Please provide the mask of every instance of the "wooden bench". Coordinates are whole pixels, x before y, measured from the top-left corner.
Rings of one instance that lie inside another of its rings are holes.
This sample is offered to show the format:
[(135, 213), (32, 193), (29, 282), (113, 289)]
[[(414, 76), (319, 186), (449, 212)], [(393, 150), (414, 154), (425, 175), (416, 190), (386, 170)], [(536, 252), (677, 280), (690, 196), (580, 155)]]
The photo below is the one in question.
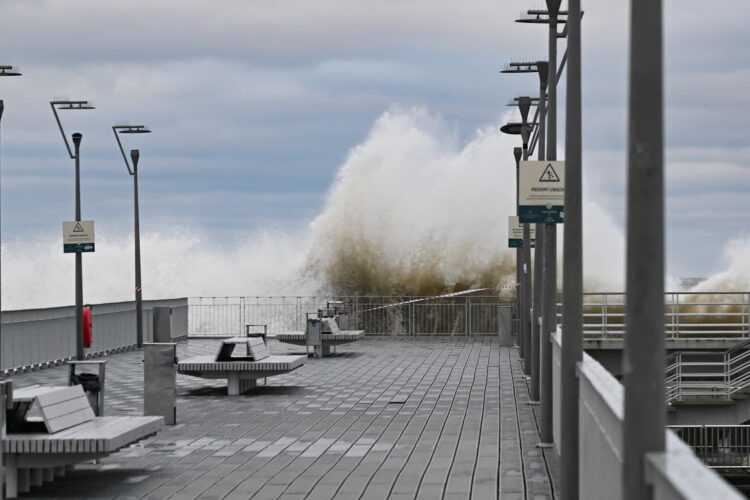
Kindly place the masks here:
[(58, 476), (62, 476), (77, 463), (101, 458), (156, 433), (163, 425), (163, 417), (96, 417), (81, 385), (67, 387), (34, 386), (14, 391), (7, 421), (8, 432), (3, 443), (3, 452), (6, 468), (6, 493), (8, 498), (16, 498), (19, 491), (27, 492), (31, 486), (37, 486)]
[(350, 330), (344, 331), (340, 330), (335, 318), (308, 318), (307, 327), (306, 332), (294, 332), (277, 334), (276, 338), (278, 341), (295, 345), (313, 346), (315, 357), (322, 357), (330, 354), (332, 348), (338, 345), (355, 342), (364, 337), (364, 330)]
[(228, 395), (239, 395), (255, 387), (257, 379), (287, 373), (302, 366), (307, 358), (303, 355), (270, 355), (263, 339), (259, 337), (236, 337), (222, 340), (217, 353), (215, 357), (207, 356), (199, 356), (178, 362), (178, 373), (208, 379), (227, 379)]

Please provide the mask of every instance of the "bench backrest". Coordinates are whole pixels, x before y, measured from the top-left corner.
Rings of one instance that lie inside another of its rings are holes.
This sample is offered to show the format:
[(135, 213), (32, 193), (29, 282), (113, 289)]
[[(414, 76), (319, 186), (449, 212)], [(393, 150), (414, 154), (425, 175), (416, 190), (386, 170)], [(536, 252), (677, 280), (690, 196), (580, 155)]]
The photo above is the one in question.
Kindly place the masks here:
[[(219, 362), (223, 362), (235, 360), (249, 360), (259, 361), (270, 356), (269, 352), (263, 338), (259, 337), (235, 337), (222, 340), (222, 341), (216, 356), (215, 361)], [(234, 349), (241, 344), (247, 352), (233, 356)]]
[(38, 409), (48, 433), (54, 433), (92, 420), (96, 417), (81, 385), (66, 387), (33, 387), (28, 390), (18, 389), (14, 392), (14, 400), (33, 400), (32, 406)]
[(248, 347), (251, 355), (255, 361), (259, 361), (263, 359), (268, 358), (270, 354), (266, 345), (262, 338), (256, 337), (254, 338), (252, 337), (248, 339)]
[(331, 334), (337, 334), (341, 333), (341, 331), (335, 319), (336, 318), (323, 318), (322, 321), (326, 323)]

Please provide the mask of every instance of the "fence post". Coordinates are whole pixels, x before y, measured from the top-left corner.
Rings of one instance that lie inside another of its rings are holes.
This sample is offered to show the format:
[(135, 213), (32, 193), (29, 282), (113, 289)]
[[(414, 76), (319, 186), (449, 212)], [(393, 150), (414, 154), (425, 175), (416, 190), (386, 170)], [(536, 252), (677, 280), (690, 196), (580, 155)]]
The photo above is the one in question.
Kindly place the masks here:
[(466, 330), (467, 336), (471, 336), (471, 304), (470, 297), (467, 296), (466, 299)]
[(728, 351), (723, 354), (724, 376), (725, 390), (727, 399), (731, 398), (731, 355)]
[(414, 336), (414, 303), (410, 303), (409, 306), (409, 332), (410, 336)]
[(603, 296), (602, 320), (602, 337), (607, 340), (608, 336), (608, 295), (605, 293)]

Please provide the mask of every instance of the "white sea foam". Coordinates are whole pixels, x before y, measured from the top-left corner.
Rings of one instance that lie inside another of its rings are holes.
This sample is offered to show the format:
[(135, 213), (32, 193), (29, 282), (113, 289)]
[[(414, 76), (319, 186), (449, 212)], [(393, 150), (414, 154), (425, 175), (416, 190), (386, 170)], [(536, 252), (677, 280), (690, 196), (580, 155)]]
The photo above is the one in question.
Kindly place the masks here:
[[(142, 239), (144, 297), (153, 298), (184, 296), (271, 295), (301, 295), (319, 292), (377, 294), (429, 294), (483, 286), (498, 287), (515, 282), (514, 251), (507, 248), (507, 216), (514, 212), (515, 178), (512, 151), (518, 140), (498, 133), (496, 126), (486, 126), (464, 142), (441, 118), (421, 109), (393, 109), (380, 116), (363, 142), (352, 149), (338, 171), (321, 214), (312, 221), (307, 231), (293, 232), (262, 230), (232, 246), (212, 246), (210, 235), (199, 236), (192, 233), (146, 234)], [(50, 306), (73, 303), (73, 256), (61, 254), (59, 237), (49, 237), (32, 245), (28, 242), (3, 244), (2, 291), (4, 309)], [(598, 204), (584, 203), (584, 259), (585, 289), (595, 291), (624, 289), (624, 234)], [(99, 238), (96, 253), (85, 256), (86, 302), (101, 302), (133, 299), (133, 240)], [(734, 241), (727, 249), (727, 269), (701, 285), (701, 289), (750, 288), (750, 239)], [(557, 239), (561, 256), (562, 230)]]

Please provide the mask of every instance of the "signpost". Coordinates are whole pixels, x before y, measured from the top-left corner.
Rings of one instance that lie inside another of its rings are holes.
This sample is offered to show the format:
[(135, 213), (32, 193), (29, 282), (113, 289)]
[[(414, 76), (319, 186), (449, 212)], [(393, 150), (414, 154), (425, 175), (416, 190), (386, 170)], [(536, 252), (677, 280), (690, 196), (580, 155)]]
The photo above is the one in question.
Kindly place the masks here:
[(555, 224), (564, 222), (565, 174), (565, 161), (526, 161), (520, 163), (519, 176), (519, 217), (521, 223)]
[(95, 252), (94, 227), (94, 221), (71, 221), (69, 222), (63, 222), (63, 235), (64, 253)]
[[(523, 225), (519, 220), (519, 216), (508, 216), (508, 244), (509, 248), (523, 248)], [(535, 239), (536, 235), (535, 226), (530, 226), (531, 237), (531, 248), (535, 248)]]

